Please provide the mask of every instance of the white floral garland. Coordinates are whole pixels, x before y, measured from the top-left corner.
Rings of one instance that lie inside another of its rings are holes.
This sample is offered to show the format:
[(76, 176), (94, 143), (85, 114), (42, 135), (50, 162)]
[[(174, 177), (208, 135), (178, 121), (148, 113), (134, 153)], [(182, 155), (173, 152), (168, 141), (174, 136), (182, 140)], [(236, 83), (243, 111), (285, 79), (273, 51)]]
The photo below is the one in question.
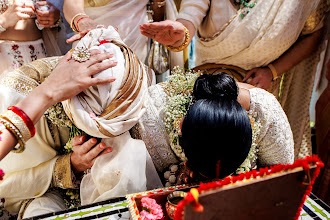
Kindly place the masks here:
[(261, 125), (261, 123), (254, 120), (254, 118), (250, 117), (251, 124), (252, 128), (252, 142), (250, 150), (247, 157), (244, 161), (236, 171), (236, 174), (244, 173), (253, 169), (257, 167), (252, 167), (253, 165), (256, 166), (257, 156), (258, 150), (257, 141), (257, 137), (259, 136)]
[[(189, 105), (192, 100), (192, 93), (195, 81), (202, 74), (199, 72), (191, 72), (190, 70), (186, 72), (182, 69), (175, 66), (164, 89), (168, 96), (167, 104), (164, 107), (164, 113), (163, 122), (168, 133), (170, 141), (170, 145), (172, 149), (178, 158), (182, 161), (188, 160), (182, 148), (179, 144), (180, 122), (182, 118), (186, 115)], [(237, 174), (248, 171), (252, 169), (252, 165), (256, 162), (258, 150), (256, 142), (260, 131), (261, 124), (257, 122), (250, 118), (251, 122), (252, 130), (252, 143), (251, 148), (247, 157), (241, 166), (236, 171)]]
[(191, 93), (192, 93), (194, 84), (196, 80), (201, 74), (198, 72), (192, 72), (190, 71), (186, 72), (182, 69), (178, 67), (174, 67), (174, 68), (165, 87), (165, 91), (168, 96), (168, 100), (164, 108), (164, 115), (163, 122), (168, 133), (170, 140), (170, 145), (172, 149), (177, 156), (181, 161), (186, 161), (187, 159), (179, 143), (178, 139), (180, 131), (180, 123), (181, 119), (185, 116), (190, 103), (192, 98)]
[(48, 109), (46, 110), (45, 115), (52, 123), (53, 124), (58, 126), (59, 127), (72, 127), (73, 124), (72, 123), (66, 114), (64, 110), (63, 106), (61, 102), (58, 103), (52, 106)]

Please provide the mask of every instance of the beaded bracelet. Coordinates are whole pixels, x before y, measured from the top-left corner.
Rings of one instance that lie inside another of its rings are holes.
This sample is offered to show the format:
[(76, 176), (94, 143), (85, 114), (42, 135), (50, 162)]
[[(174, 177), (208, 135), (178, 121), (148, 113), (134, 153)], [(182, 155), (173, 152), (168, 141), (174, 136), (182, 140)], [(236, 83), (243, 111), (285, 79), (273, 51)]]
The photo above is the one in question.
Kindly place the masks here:
[(169, 45), (165, 45), (167, 49), (175, 52), (178, 52), (182, 50), (188, 45), (190, 37), (189, 30), (183, 25), (185, 32), (185, 39), (183, 43), (178, 47), (174, 47)]
[(35, 135), (35, 129), (34, 124), (32, 120), (30, 118), (24, 111), (19, 108), (15, 106), (11, 106), (7, 109), (10, 111), (11, 111), (20, 117), (23, 121), (27, 127), (29, 131), (31, 138)]
[(17, 128), (7, 119), (4, 116), (0, 115), (0, 123), (2, 123), (11, 134), (14, 135), (18, 143), (14, 148), (12, 151), (15, 153), (19, 153), (23, 152), (25, 148), (25, 144), (22, 139), (23, 138), (21, 134)]

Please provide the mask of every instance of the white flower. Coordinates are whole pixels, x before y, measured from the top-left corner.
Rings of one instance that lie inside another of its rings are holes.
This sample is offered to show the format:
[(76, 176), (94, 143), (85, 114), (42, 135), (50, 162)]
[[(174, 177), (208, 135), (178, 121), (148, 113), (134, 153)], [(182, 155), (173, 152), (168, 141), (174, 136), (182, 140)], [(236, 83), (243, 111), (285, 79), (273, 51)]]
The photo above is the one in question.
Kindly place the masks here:
[(186, 114), (192, 97), (191, 95), (195, 81), (199, 77), (200, 73), (192, 72), (190, 71), (186, 72), (182, 69), (176, 66), (173, 70), (170, 76), (167, 84), (165, 90), (168, 95), (168, 101), (164, 108), (164, 115), (163, 122), (168, 133), (170, 139), (170, 143), (171, 147), (174, 152), (182, 161), (186, 161), (187, 159), (181, 147), (178, 142), (178, 137), (179, 129), (175, 125), (177, 122), (177, 120), (183, 118)]

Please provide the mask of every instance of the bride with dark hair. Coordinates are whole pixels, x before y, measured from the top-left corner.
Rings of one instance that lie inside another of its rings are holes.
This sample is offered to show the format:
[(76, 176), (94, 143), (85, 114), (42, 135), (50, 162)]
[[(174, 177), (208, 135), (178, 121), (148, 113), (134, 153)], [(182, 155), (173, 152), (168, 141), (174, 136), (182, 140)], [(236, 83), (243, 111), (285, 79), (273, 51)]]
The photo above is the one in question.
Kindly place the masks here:
[[(171, 185), (177, 181), (173, 176), (178, 167), (173, 168), (173, 164), (178, 164), (183, 161), (187, 161), (188, 167), (201, 177), (216, 178), (221, 178), (233, 173), (241, 173), (262, 166), (267, 166), (277, 164), (288, 164), (294, 162), (294, 146), (292, 132), (285, 113), (274, 96), (266, 91), (243, 83), (236, 83), (232, 77), (224, 73), (215, 75), (207, 74), (199, 77), (195, 73), (195, 79), (191, 79), (194, 73), (175, 73), (167, 84), (160, 84), (149, 87), (149, 93), (146, 112), (132, 133), (144, 140), (155, 165), (159, 172), (167, 171), (170, 166), (170, 171), (165, 172), (164, 176)], [(179, 91), (175, 96), (172, 91)], [(179, 128), (181, 124), (182, 134)]]
[(233, 78), (223, 72), (218, 75), (203, 75), (198, 78), (194, 86), (193, 98), (197, 101), (190, 106), (182, 124), (182, 136), (180, 139), (180, 143), (188, 159), (189, 168), (197, 171), (202, 176), (217, 178), (222, 178), (234, 172), (241, 165), (248, 155), (252, 142), (252, 130), (250, 121), (247, 112), (237, 100), (238, 93), (238, 89)]

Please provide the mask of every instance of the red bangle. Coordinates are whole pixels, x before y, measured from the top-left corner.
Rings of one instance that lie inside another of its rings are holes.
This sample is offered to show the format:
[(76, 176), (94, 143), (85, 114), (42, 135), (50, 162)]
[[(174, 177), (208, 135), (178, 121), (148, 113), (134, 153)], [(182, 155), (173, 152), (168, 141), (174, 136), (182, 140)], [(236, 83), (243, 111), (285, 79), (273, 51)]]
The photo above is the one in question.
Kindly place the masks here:
[(82, 19), (87, 18), (92, 19), (90, 17), (84, 16), (86, 17), (82, 17), (77, 20), (76, 25), (75, 25), (77, 30), (79, 31), (77, 32), (80, 32), (78, 24)]
[(32, 138), (35, 134), (35, 129), (34, 125), (32, 121), (29, 117), (24, 111), (19, 108), (15, 106), (11, 106), (7, 109), (13, 112), (19, 116), (24, 122), (28, 128), (31, 135)]

